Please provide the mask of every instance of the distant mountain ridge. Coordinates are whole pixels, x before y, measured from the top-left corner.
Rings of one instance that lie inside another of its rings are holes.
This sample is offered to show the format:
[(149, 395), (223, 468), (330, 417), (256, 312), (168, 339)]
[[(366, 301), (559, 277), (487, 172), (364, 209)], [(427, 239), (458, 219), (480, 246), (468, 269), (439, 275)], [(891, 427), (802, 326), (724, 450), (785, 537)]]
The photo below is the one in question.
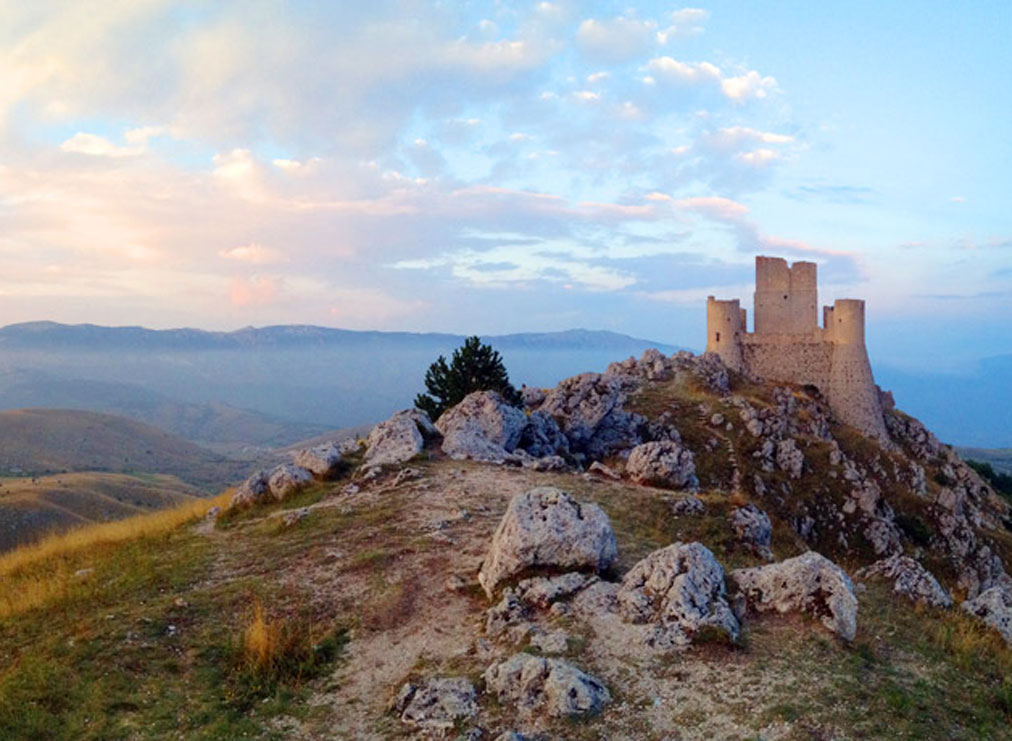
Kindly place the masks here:
[[(277, 325), (261, 327), (249, 327), (227, 332), (185, 328), (157, 330), (136, 326), (105, 326), (90, 324), (71, 325), (48, 321), (11, 324), (0, 329), (0, 348), (39, 349), (57, 346), (99, 350), (105, 348), (130, 349), (162, 349), (221, 350), (284, 346), (305, 346), (386, 341), (423, 344), (461, 341), (465, 336), (447, 333), (417, 333), (397, 331), (370, 331), (350, 330), (311, 325)], [(677, 347), (604, 330), (571, 329), (557, 332), (523, 333), (484, 336), (483, 340), (502, 348), (527, 347), (550, 347), (558, 349), (600, 350), (627, 346), (632, 343), (674, 352)]]

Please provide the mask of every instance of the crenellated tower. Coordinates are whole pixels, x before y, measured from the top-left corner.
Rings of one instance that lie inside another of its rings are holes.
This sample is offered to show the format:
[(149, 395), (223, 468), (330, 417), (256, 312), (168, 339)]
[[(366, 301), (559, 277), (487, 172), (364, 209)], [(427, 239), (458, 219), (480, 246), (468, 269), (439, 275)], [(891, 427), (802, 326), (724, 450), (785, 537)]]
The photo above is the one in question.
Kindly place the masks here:
[(754, 296), (754, 333), (747, 332), (747, 317), (738, 300), (718, 300), (711, 296), (707, 299), (707, 351), (717, 353), (729, 368), (768, 380), (813, 385), (820, 389), (839, 419), (871, 436), (887, 439), (881, 404), (865, 346), (865, 304), (863, 300), (838, 299), (832, 307), (823, 307), (823, 327), (818, 325), (817, 264), (798, 261), (791, 265), (783, 258), (756, 256), (756, 288)]

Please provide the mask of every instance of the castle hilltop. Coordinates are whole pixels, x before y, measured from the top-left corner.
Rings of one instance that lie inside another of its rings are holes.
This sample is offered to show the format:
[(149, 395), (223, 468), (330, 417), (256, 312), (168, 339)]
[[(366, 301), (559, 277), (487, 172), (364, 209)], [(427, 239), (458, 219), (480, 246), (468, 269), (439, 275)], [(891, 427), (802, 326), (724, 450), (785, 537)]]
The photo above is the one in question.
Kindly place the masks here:
[(865, 345), (865, 302), (857, 299), (837, 299), (832, 307), (823, 307), (823, 327), (817, 324), (817, 264), (797, 261), (790, 266), (783, 258), (756, 256), (756, 288), (754, 296), (754, 332), (747, 332), (747, 313), (738, 300), (718, 300), (711, 296), (707, 300), (707, 351), (718, 354), (728, 367), (767, 380), (814, 385), (823, 394), (840, 420), (881, 441), (887, 439), (879, 390), (875, 384)]

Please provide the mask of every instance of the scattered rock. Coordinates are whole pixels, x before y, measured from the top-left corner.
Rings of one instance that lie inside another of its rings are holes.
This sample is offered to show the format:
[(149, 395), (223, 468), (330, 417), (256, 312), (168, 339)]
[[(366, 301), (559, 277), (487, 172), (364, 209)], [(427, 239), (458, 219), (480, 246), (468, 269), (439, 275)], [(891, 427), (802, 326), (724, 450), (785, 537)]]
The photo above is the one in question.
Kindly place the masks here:
[(402, 721), (408, 724), (427, 729), (452, 729), (458, 720), (474, 716), (478, 711), (476, 693), (474, 687), (466, 678), (456, 677), (452, 678), (432, 678), (420, 685), (408, 683), (401, 687), (393, 702), (393, 709), (399, 713)]
[(816, 617), (828, 628), (850, 642), (856, 636), (857, 620), (857, 601), (850, 578), (840, 567), (816, 552), (810, 551), (799, 556), (769, 565), (732, 571), (730, 576), (750, 609), (760, 612), (775, 610), (779, 612), (801, 611)]
[(205, 519), (210, 520), (214, 520), (218, 518), (222, 511), (221, 506), (214, 506), (210, 508), (205, 516)]
[(614, 480), (621, 480), (621, 475), (609, 467), (596, 460), (587, 468), (588, 472), (595, 474)]
[(513, 497), (495, 534), (489, 551), (479, 573), (479, 581), (490, 598), (500, 584), (528, 569), (581, 570), (600, 572), (610, 567), (617, 556), (617, 546), (610, 522), (604, 512), (595, 504), (581, 504), (565, 492), (553, 487), (540, 487)]
[(505, 402), (499, 394), (493, 391), (478, 391), (468, 395), (458, 404), (442, 414), (436, 424), (436, 428), (443, 436), (442, 451), (451, 458), (501, 463), (510, 458), (510, 454), (517, 448), (527, 423), (527, 417), (522, 410)]
[(556, 472), (569, 470), (569, 466), (565, 460), (560, 456), (556, 455), (546, 456), (539, 458), (531, 458), (525, 455), (525, 451), (517, 451), (522, 454), (521, 462), (523, 467), (527, 469), (544, 472)]
[(691, 495), (673, 502), (670, 504), (670, 510), (675, 517), (690, 515), (697, 515), (705, 512), (705, 505), (703, 501), (696, 497)]
[(636, 483), (673, 488), (695, 488), (698, 484), (692, 452), (677, 443), (668, 440), (646, 443), (633, 447), (626, 465), (626, 472)]
[(375, 426), (368, 436), (364, 463), (367, 468), (376, 468), (383, 465), (394, 465), (404, 463), (420, 453), (424, 448), (426, 438), (434, 436), (438, 433), (426, 414), (415, 409), (399, 411), (389, 419)]
[(312, 448), (302, 450), (295, 454), (294, 464), (309, 471), (317, 477), (325, 477), (331, 475), (339, 468), (342, 458), (341, 452), (335, 444), (331, 443), (326, 444)]
[(397, 487), (410, 480), (419, 478), (422, 474), (421, 470), (411, 467), (407, 467), (399, 470), (392, 482), (392, 487)]
[(282, 521), (283, 526), (287, 528), (293, 526), (310, 515), (310, 511), (308, 508), (300, 508), (283, 514)]
[(78, 579), (84, 579), (90, 577), (94, 572), (94, 568), (84, 568), (78, 570), (74, 572), (74, 577)]
[(946, 608), (952, 605), (952, 598), (931, 573), (926, 570), (919, 562), (909, 556), (895, 555), (886, 559), (878, 561), (870, 566), (858, 571), (857, 576), (864, 579), (880, 577), (894, 581), (893, 592), (907, 596), (911, 601), (919, 604)]
[(652, 624), (657, 627), (648, 637), (648, 643), (661, 649), (686, 647), (704, 628), (717, 629), (736, 642), (739, 634), (739, 623), (726, 600), (724, 572), (710, 550), (698, 542), (684, 544), (676, 543), (652, 553), (632, 567), (623, 580), (616, 595), (621, 616), (630, 623)]
[(269, 474), (268, 485), (271, 493), (276, 500), (282, 500), (305, 487), (314, 480), (312, 474), (304, 468), (291, 464), (282, 464), (273, 469)]
[(1001, 587), (992, 587), (971, 600), (964, 601), (961, 606), (963, 610), (979, 618), (988, 625), (999, 632), (1007, 644), (1012, 645), (1012, 595)]
[(523, 713), (544, 712), (551, 717), (562, 717), (598, 713), (610, 699), (610, 693), (600, 681), (560, 659), (539, 657), (524, 653), (520, 653), (500, 663), (491, 665), (483, 674), (488, 691), (496, 694), (500, 702), (513, 704)]
[(733, 510), (730, 515), (730, 523), (738, 541), (746, 545), (758, 556), (767, 560), (774, 560), (771, 548), (772, 525), (769, 516), (753, 504), (749, 503)]
[(804, 457), (802, 451), (797, 448), (796, 442), (792, 437), (778, 442), (776, 446), (776, 458), (777, 464), (781, 469), (789, 474), (792, 479), (796, 479), (800, 478), (804, 461)]
[(567, 598), (595, 581), (598, 577), (578, 572), (570, 572), (549, 578), (537, 577), (522, 580), (517, 584), (516, 593), (523, 602), (531, 606), (541, 608), (548, 608), (556, 601)]

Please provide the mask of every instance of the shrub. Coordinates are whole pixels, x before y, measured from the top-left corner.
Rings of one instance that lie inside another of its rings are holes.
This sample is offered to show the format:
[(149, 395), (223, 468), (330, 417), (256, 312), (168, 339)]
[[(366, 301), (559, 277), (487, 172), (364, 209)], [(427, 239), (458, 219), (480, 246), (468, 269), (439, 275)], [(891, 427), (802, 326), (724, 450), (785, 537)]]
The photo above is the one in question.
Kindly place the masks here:
[(518, 406), (522, 403), (520, 395), (510, 382), (500, 354), (490, 346), (482, 343), (479, 337), (473, 336), (466, 339), (464, 345), (454, 351), (450, 363), (441, 355), (427, 370), (424, 381), (428, 394), (420, 394), (416, 397), (415, 406), (426, 413), (434, 421), (447, 409), (457, 404), (471, 392), (488, 390), (498, 392), (507, 403)]

